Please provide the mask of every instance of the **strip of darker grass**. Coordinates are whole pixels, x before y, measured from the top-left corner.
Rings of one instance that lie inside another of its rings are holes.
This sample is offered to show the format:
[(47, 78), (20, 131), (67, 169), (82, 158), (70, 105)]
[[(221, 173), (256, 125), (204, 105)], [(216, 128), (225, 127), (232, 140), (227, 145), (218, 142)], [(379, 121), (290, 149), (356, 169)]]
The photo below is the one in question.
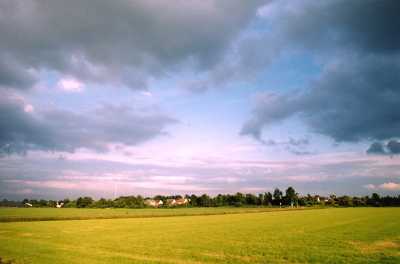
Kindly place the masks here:
[(0, 264), (12, 264), (15, 263), (11, 260), (6, 260), (0, 257)]
[(329, 207), (299, 207), (297, 208), (261, 208), (257, 209), (251, 208), (253, 210), (243, 208), (243, 210), (233, 211), (221, 211), (199, 212), (200, 213), (192, 212), (184, 212), (184, 208), (182, 208), (182, 212), (177, 212), (173, 214), (165, 214), (161, 213), (162, 211), (170, 209), (160, 209), (160, 212), (155, 214), (146, 214), (124, 215), (90, 216), (54, 216), (49, 217), (45, 216), (41, 217), (31, 217), (27, 216), (19, 217), (0, 217), (0, 223), (15, 222), (25, 222), (48, 221), (55, 221), (78, 220), (108, 219), (116, 219), (139, 218), (145, 218), (168, 217), (197, 216), (219, 215), (234, 214), (243, 214), (256, 213), (273, 212), (296, 211), (308, 210), (325, 209)]

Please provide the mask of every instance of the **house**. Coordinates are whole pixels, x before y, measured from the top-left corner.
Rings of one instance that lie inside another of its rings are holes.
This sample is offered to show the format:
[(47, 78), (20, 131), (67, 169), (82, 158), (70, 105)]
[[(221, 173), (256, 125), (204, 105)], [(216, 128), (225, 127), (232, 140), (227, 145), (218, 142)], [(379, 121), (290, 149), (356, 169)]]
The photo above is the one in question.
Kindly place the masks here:
[(167, 200), (167, 204), (170, 206), (176, 206), (187, 205), (190, 201), (190, 199), (184, 198), (179, 198), (175, 199), (169, 199)]
[(145, 201), (145, 205), (153, 207), (158, 207), (163, 205), (164, 204), (162, 200), (146, 199)]

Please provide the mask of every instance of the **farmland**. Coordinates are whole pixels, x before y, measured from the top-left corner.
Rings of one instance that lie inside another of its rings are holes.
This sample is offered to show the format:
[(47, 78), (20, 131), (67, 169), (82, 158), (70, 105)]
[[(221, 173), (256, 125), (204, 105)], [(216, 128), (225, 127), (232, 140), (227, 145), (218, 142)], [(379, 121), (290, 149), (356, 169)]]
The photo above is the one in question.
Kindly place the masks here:
[(286, 208), (252, 207), (247, 208), (233, 207), (216, 207), (184, 208), (161, 208), (157, 209), (153, 208), (139, 209), (89, 209), (67, 208), (60, 209), (50, 208), (0, 208), (0, 222), (31, 221), (69, 220), (105, 219), (124, 218), (139, 218), (158, 217), (181, 216), (210, 215), (230, 214), (241, 213), (252, 213), (276, 211), (299, 210), (307, 210), (307, 208), (292, 208), (294, 209)]
[[(129, 209), (119, 211), (115, 209), (91, 211), (87, 209), (74, 209), (75, 211), (48, 209), (0, 209), (1, 218), (40, 215), (46, 217), (66, 217), (64, 211), (82, 217), (107, 211), (107, 218), (118, 217), (114, 219), (97, 219), (73, 221), (68, 220), (19, 222), (0, 223), (0, 257), (19, 263), (400, 263), (400, 208), (338, 208), (315, 210), (296, 210), (261, 212), (248, 212), (258, 208), (230, 208), (234, 213), (223, 211), (211, 213), (215, 209), (199, 208), (202, 212), (189, 208), (159, 210), (161, 214), (169, 214), (164, 216), (155, 214), (156, 208), (148, 212), (160, 217), (143, 217), (146, 209), (132, 212), (136, 218), (119, 218)], [(175, 214), (186, 213), (185, 217), (171, 215)], [(218, 210), (228, 210), (229, 208), (222, 208)], [(206, 213), (211, 215), (200, 215)]]

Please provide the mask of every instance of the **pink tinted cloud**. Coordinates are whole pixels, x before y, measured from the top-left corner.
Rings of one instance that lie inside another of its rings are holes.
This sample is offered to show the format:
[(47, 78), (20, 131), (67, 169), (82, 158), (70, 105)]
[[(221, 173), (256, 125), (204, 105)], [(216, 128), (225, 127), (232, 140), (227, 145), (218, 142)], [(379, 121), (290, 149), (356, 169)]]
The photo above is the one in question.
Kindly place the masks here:
[(368, 184), (364, 186), (364, 187), (370, 190), (380, 190), (395, 191), (399, 191), (400, 189), (400, 183), (388, 182), (377, 185), (372, 184)]

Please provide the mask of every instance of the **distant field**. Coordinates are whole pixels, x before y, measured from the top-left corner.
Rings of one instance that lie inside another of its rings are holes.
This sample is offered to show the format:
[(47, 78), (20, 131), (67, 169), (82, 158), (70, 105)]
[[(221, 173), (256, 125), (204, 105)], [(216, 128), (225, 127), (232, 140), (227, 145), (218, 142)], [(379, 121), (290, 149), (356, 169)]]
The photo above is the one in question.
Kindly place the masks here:
[(208, 208), (161, 208), (131, 209), (94, 209), (78, 208), (63, 208), (59, 209), (55, 208), (0, 208), (0, 222), (31, 221), (62, 220), (73, 220), (96, 219), (127, 218), (161, 217), (174, 216), (207, 215), (246, 213), (266, 212), (275, 211), (298, 210), (306, 210), (311, 208), (280, 208), (256, 207), (252, 208), (234, 207), (212, 207)]
[(234, 263), (400, 263), (400, 208), (341, 208), (337, 209), (286, 211), (199, 216), (120, 219), (102, 219), (79, 221), (16, 222), (0, 223), (0, 257), (11, 259), (18, 263)]

